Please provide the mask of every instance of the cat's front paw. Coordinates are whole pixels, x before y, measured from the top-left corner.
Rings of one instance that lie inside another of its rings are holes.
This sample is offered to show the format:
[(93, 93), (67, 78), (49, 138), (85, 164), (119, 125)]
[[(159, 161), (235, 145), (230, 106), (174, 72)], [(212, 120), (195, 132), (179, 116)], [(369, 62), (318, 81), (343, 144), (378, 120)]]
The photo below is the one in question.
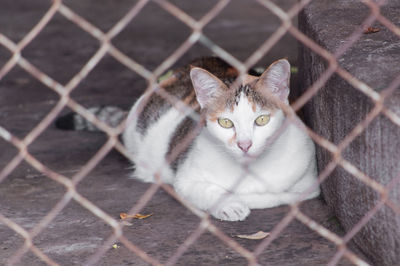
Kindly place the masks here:
[(211, 213), (215, 218), (228, 221), (241, 221), (245, 219), (250, 213), (250, 209), (245, 204), (240, 201), (224, 201), (220, 203), (217, 206), (211, 210)]

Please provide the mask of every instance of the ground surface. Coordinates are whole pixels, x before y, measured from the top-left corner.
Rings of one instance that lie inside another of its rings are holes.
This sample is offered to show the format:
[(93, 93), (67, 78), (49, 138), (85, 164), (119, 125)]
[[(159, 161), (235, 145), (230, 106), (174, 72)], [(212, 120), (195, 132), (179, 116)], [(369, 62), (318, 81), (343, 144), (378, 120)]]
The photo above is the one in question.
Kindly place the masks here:
[[(112, 233), (112, 227), (72, 200), (32, 242), (51, 258), (62, 265), (82, 265)], [(30, 45), (22, 53), (30, 62), (62, 84), (66, 84), (80, 69), (99, 47), (98, 41), (58, 14)], [(133, 225), (125, 227), (124, 236), (160, 262), (165, 262), (200, 224), (198, 218), (160, 189), (141, 212), (154, 214), (148, 219), (133, 221)], [(154, 69), (177, 48), (190, 35), (190, 29), (151, 2), (113, 42), (120, 49), (150, 70)], [(23, 161), (0, 185), (0, 213), (28, 230), (34, 227), (54, 206), (64, 196), (65, 188), (37, 171)], [(15, 68), (0, 81), (0, 125), (19, 138), (24, 138), (45, 116), (57, 102), (58, 96), (36, 80), (19, 67)], [(208, 37), (241, 60), (245, 59), (270, 36), (279, 24), (279, 20), (258, 4), (233, 1), (204, 31)], [(120, 212), (127, 212), (150, 186), (128, 178), (129, 162), (116, 151), (111, 151), (78, 186), (78, 192), (116, 219)], [(60, 131), (51, 125), (29, 148), (29, 152), (49, 168), (69, 177), (73, 176), (96, 152), (106, 141), (105, 135), (99, 133)], [(127, 108), (146, 86), (145, 80), (132, 72), (107, 55), (71, 95), (75, 100), (85, 106), (97, 104), (114, 104)], [(321, 237), (297, 221), (293, 221), (259, 256), (260, 265), (325, 265), (337, 251), (335, 245)], [(43, 15), (50, 5), (48, 1), (1, 1), (0, 6), (0, 32), (15, 42), (19, 42)], [(204, 233), (177, 262), (181, 265), (245, 265), (246, 260), (210, 233)], [(245, 222), (224, 222), (213, 220), (214, 224), (248, 250), (253, 251), (260, 242), (235, 238), (236, 234), (249, 234), (260, 230), (271, 231), (290, 209), (286, 206), (276, 208), (253, 211)], [(64, 3), (103, 31), (109, 30), (136, 1), (86, 1), (73, 0)], [(311, 218), (337, 233), (342, 234), (333, 216), (321, 199), (315, 199), (304, 203), (301, 208)], [(0, 264), (5, 264), (23, 243), (23, 238), (4, 225), (0, 224)], [(143, 265), (147, 264), (122, 245), (117, 249), (111, 249), (99, 260), (98, 265)], [(297, 56), (296, 41), (287, 35), (277, 46), (260, 61), (259, 65), (267, 65), (277, 58), (286, 57), (295, 64)], [(182, 1), (173, 1), (197, 20), (214, 5), (214, 1)], [(0, 170), (18, 153), (13, 146), (0, 139)], [(201, 45), (196, 45), (176, 63), (181, 64), (201, 55), (210, 55), (210, 51)], [(17, 265), (43, 265), (36, 256), (28, 251)], [(0, 67), (10, 58), (11, 54), (4, 48), (0, 46)], [(279, 1), (285, 10), (296, 1)], [(341, 259), (340, 265), (352, 264), (345, 259)]]

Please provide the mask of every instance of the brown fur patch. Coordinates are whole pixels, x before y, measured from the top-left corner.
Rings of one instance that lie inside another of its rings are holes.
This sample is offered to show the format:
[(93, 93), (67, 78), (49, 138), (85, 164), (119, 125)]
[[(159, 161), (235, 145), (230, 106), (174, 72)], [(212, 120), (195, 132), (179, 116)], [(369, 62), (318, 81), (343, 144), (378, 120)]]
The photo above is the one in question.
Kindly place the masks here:
[(253, 102), (251, 102), (253, 112), (256, 112), (257, 108), (256, 104)]
[(171, 86), (179, 79), (174, 75), (171, 76), (164, 80), (159, 83), (160, 86), (165, 88), (166, 87)]
[(183, 99), (183, 103), (185, 103), (187, 105), (191, 105), (193, 101), (193, 99), (196, 97), (194, 89), (188, 96)]
[(245, 75), (243, 79), (242, 85), (244, 86), (248, 84), (255, 83), (258, 79), (258, 77), (257, 76), (249, 75)]
[(279, 108), (278, 106), (272, 97), (265, 96), (256, 90), (257, 80), (252, 79), (252, 82), (238, 88), (229, 92), (224, 98), (226, 102), (225, 106), (232, 111), (239, 101), (242, 93), (244, 94), (252, 105), (253, 112), (257, 109), (257, 106), (259, 106), (263, 109), (271, 110)]
[(239, 74), (237, 70), (235, 68), (231, 67), (232, 68), (228, 68), (226, 72), (227, 76), (237, 76)]
[(228, 141), (229, 144), (232, 145), (236, 142), (236, 131), (234, 134)]
[(216, 122), (217, 121), (219, 117), (215, 114), (212, 114), (212, 115), (208, 117), (208, 121), (209, 120), (213, 122)]
[(207, 107), (207, 113), (206, 113), (208, 117), (214, 117), (218, 118), (220, 114), (221, 113), (225, 111), (226, 109), (227, 93), (223, 93), (223, 94), (213, 100)]

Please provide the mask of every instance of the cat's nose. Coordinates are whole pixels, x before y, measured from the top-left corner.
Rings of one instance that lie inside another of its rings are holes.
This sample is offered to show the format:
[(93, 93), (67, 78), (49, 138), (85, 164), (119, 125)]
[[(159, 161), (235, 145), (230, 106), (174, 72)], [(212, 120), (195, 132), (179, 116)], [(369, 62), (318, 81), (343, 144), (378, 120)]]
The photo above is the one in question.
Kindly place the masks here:
[(252, 141), (248, 140), (246, 141), (239, 141), (237, 144), (238, 146), (242, 151), (247, 153), (250, 148), (252, 145)]

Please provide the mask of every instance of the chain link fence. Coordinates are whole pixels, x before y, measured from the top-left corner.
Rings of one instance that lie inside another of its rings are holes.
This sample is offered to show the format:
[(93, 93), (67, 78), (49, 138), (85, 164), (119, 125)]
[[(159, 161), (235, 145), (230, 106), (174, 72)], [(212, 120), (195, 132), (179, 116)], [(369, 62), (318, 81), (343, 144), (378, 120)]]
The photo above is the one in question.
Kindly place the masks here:
[[(63, 185), (66, 190), (65, 194), (38, 224), (28, 231), (16, 222), (0, 213), (0, 222), (16, 232), (24, 239), (24, 243), (7, 262), (11, 265), (16, 264), (29, 250), (48, 265), (59, 265), (54, 260), (33, 243), (33, 239), (43, 232), (69, 202), (74, 201), (106, 223), (113, 229), (113, 233), (89, 259), (85, 265), (95, 265), (117, 240), (144, 261), (153, 265), (164, 264), (149, 255), (123, 233), (124, 224), (104, 211), (78, 192), (77, 188), (80, 181), (114, 148), (129, 158), (128, 154), (118, 137), (125, 128), (125, 122), (115, 128), (109, 127), (72, 98), (71, 94), (105, 56), (109, 55), (134, 72), (148, 81), (147, 92), (157, 93), (169, 101), (172, 97), (162, 90), (155, 91), (158, 77), (168, 70), (194, 45), (199, 43), (238, 69), (241, 73), (245, 73), (261, 59), (288, 32), (301, 43), (326, 60), (328, 67), (312, 86), (307, 89), (285, 112), (290, 115), (302, 108), (324, 85), (329, 78), (335, 73), (372, 100), (375, 105), (362, 122), (357, 125), (338, 146), (308, 128), (304, 128), (316, 143), (331, 153), (333, 159), (324, 169), (320, 169), (319, 183), (323, 182), (333, 170), (338, 165), (381, 195), (381, 200), (344, 237), (340, 237), (309, 217), (300, 210), (298, 202), (290, 206), (290, 210), (254, 251), (248, 250), (216, 226), (208, 214), (193, 208), (178, 196), (171, 187), (160, 182), (151, 185), (131, 209), (128, 213), (138, 213), (151, 199), (160, 187), (199, 217), (200, 221), (197, 228), (178, 248), (165, 264), (173, 265), (207, 230), (217, 237), (224, 243), (247, 260), (250, 265), (257, 265), (259, 256), (280, 234), (289, 223), (296, 219), (337, 246), (337, 253), (327, 262), (333, 266), (344, 256), (356, 265), (364, 265), (364, 261), (346, 246), (347, 242), (384, 206), (391, 208), (396, 214), (400, 214), (400, 207), (388, 198), (389, 191), (400, 181), (400, 175), (387, 185), (382, 185), (367, 175), (341, 156), (342, 151), (358, 136), (362, 133), (375, 117), (383, 115), (400, 128), (400, 117), (384, 105), (384, 101), (400, 84), (400, 76), (394, 79), (390, 86), (379, 93), (341, 67), (337, 60), (363, 35), (361, 34), (377, 20), (399, 38), (400, 28), (379, 12), (383, 1), (361, 0), (370, 10), (370, 14), (365, 20), (334, 53), (327, 51), (293, 25), (292, 21), (311, 0), (301, 0), (285, 12), (273, 1), (263, 0), (257, 1), (281, 20), (281, 24), (267, 40), (243, 62), (237, 59), (205, 35), (203, 30), (207, 24), (221, 13), (230, 1), (226, 0), (216, 1), (214, 7), (198, 20), (193, 18), (171, 2), (160, 0), (140, 0), (106, 33), (78, 14), (61, 0), (53, 0), (51, 6), (32, 30), (17, 44), (0, 32), (0, 45), (11, 52), (12, 56), (0, 70), (0, 80), (18, 66), (57, 94), (59, 99), (52, 109), (41, 122), (22, 139), (17, 137), (5, 127), (0, 126), (0, 136), (19, 150), (0, 172), (1, 183), (24, 161), (49, 178)], [(107, 141), (95, 155), (71, 178), (50, 169), (28, 151), (29, 146), (51, 125), (66, 106), (85, 118), (107, 134)], [(63, 16), (100, 42), (100, 47), (73, 78), (63, 85), (45, 73), (31, 62), (22, 56), (22, 52), (46, 27), (57, 14)], [(112, 40), (133, 20), (149, 2), (153, 2), (185, 24), (192, 31), (188, 38), (166, 59), (153, 72), (140, 64), (112, 44)], [(189, 143), (184, 143), (178, 148), (183, 148)]]

